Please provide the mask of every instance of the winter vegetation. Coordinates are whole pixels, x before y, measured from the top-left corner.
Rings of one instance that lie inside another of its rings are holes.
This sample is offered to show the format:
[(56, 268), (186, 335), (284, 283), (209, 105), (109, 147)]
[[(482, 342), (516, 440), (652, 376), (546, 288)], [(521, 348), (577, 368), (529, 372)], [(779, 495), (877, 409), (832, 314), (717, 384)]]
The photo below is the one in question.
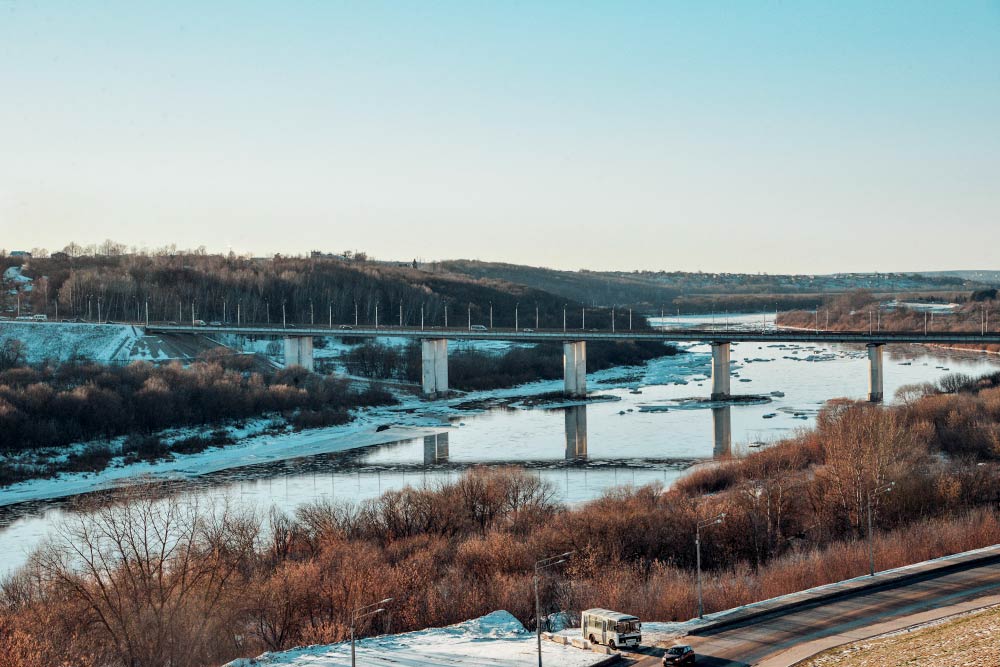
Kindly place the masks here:
[[(383, 390), (371, 387), (359, 391), (343, 380), (311, 374), (298, 367), (278, 370), (258, 363), (253, 356), (213, 354), (185, 367), (178, 363), (158, 366), (142, 362), (116, 368), (88, 362), (33, 366), (13, 366), (0, 370), (0, 453), (8, 455), (0, 463), (0, 485), (63, 471), (100, 470), (113, 458), (111, 449), (99, 441), (129, 435), (123, 453), (146, 460), (231, 442), (223, 435), (211, 435), (165, 443), (156, 435), (164, 429), (185, 426), (219, 426), (235, 420), (272, 415), (303, 428), (347, 423), (352, 408), (393, 403), (395, 399)], [(90, 441), (98, 441), (64, 458), (35, 465), (13, 462), (18, 454)]]
[[(684, 620), (695, 614), (694, 533), (697, 521), (725, 512), (725, 520), (702, 534), (706, 611), (719, 610), (863, 574), (867, 571), (866, 518), (871, 497), (877, 564), (880, 570), (1000, 542), (1000, 377), (949, 380), (947, 388), (907, 388), (902, 406), (891, 408), (840, 401), (825, 407), (814, 429), (747, 456), (696, 469), (669, 490), (654, 486), (615, 489), (599, 499), (571, 509), (554, 502), (553, 490), (537, 476), (517, 468), (475, 468), (453, 481), (422, 488), (407, 487), (355, 505), (316, 501), (291, 513), (199, 505), (156, 488), (136, 488), (70, 516), (55, 538), (0, 587), (0, 651), (14, 667), (38, 664), (184, 666), (213, 664), (306, 644), (340, 642), (348, 636), (350, 609), (391, 596), (393, 632), (444, 626), (505, 608), (530, 629), (535, 625), (532, 585), (533, 562), (540, 557), (574, 550), (567, 565), (547, 572), (541, 587), (543, 614), (599, 606), (624, 610), (647, 620)], [(360, 629), (365, 636), (386, 631), (381, 617)], [(873, 494), (892, 483), (891, 493)]]
[[(503, 388), (540, 380), (563, 378), (563, 351), (560, 343), (542, 343), (529, 347), (514, 347), (498, 355), (472, 348), (450, 352), (448, 361), (450, 386), (455, 389), (469, 391)], [(419, 343), (401, 347), (367, 341), (351, 349), (344, 362), (351, 372), (368, 377), (382, 379), (394, 378), (411, 382), (421, 382), (421, 352)], [(617, 366), (638, 365), (655, 358), (679, 354), (677, 346), (653, 341), (591, 342), (587, 347), (587, 366), (589, 373)]]
[[(954, 307), (938, 312), (903, 306), (888, 308), (884, 302), (868, 291), (858, 291), (825, 300), (813, 310), (799, 310), (779, 312), (776, 323), (781, 326), (811, 329), (816, 328), (840, 331), (867, 331), (871, 328), (888, 331), (922, 332), (926, 330), (930, 332), (965, 332), (980, 333), (986, 331), (995, 332), (1000, 330), (1000, 303), (997, 299), (997, 289), (989, 288), (962, 294), (952, 294), (946, 303), (954, 303)], [(982, 344), (974, 348), (994, 352), (1000, 352), (1000, 345)]]

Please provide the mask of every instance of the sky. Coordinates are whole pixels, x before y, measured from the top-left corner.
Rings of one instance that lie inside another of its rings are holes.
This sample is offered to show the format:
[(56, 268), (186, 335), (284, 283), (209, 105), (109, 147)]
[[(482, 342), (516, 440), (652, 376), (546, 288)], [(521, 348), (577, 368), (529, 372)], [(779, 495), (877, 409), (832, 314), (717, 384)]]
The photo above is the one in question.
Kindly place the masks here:
[(109, 238), (131, 245), (194, 247), (259, 254), (359, 250), (381, 259), (483, 259), (564, 268), (792, 272), (1000, 269), (1000, 1), (801, 2), (459, 1), (126, 1), (0, 0), (0, 248), (15, 249), (97, 243)]

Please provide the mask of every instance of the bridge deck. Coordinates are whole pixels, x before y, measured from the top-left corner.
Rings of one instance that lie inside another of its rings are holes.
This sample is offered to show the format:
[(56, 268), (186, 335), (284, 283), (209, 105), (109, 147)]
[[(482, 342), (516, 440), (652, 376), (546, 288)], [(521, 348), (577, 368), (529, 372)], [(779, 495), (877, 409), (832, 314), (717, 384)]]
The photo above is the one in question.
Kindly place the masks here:
[(252, 325), (236, 326), (203, 326), (151, 324), (144, 329), (152, 333), (173, 333), (202, 334), (219, 333), (260, 336), (307, 336), (398, 337), (414, 339), (493, 340), (532, 342), (549, 341), (632, 341), (647, 340), (671, 342), (768, 342), (887, 344), (899, 343), (974, 344), (1000, 344), (1000, 332), (927, 332), (810, 331), (783, 329), (756, 330), (715, 328), (711, 329), (662, 329), (647, 331), (564, 330), (535, 330), (529, 331), (497, 328), (484, 331), (464, 328), (419, 328), (394, 326), (335, 328), (297, 325), (288, 327)]

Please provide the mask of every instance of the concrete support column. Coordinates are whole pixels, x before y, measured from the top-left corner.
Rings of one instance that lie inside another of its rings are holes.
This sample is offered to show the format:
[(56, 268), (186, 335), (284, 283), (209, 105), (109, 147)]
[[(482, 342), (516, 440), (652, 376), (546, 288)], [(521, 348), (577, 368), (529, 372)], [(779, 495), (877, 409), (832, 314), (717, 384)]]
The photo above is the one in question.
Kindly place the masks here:
[(424, 437), (424, 463), (428, 465), (444, 463), (448, 463), (449, 451), (449, 433), (446, 431), (441, 433), (430, 435)]
[(566, 408), (565, 413), (565, 437), (566, 447), (565, 456), (566, 460), (587, 460), (587, 405), (577, 405)]
[(883, 398), (883, 349), (884, 345), (880, 344), (868, 344), (867, 348), (869, 363), (869, 392), (868, 397), (870, 402), (882, 402)]
[(715, 457), (721, 457), (731, 454), (732, 448), (731, 419), (731, 406), (727, 406), (718, 408), (712, 408), (714, 444), (713, 453)]
[(422, 361), (422, 389), (424, 394), (430, 397), (446, 394), (449, 390), (448, 385), (447, 339), (426, 339), (421, 341)]
[(730, 342), (711, 342), (712, 356), (712, 387), (711, 400), (724, 400), (730, 397)]
[(284, 339), (284, 345), (285, 367), (300, 366), (311, 372), (314, 370), (313, 338), (309, 336), (286, 336)]
[(565, 391), (566, 395), (574, 397), (586, 396), (586, 343), (582, 341), (564, 342), (564, 369)]

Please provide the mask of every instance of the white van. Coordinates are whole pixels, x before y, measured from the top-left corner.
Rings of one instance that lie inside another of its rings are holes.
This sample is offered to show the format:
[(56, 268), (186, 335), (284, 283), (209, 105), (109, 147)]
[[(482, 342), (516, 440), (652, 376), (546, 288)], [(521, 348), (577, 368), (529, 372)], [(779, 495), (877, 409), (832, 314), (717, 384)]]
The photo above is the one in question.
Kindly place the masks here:
[(46, 314), (37, 314), (33, 315), (33, 320), (38, 321), (47, 321), (47, 318), (48, 319)]
[(488, 330), (486, 326), (478, 324), (475, 324), (470, 326), (470, 330), (473, 331), (486, 331)]
[(604, 644), (613, 649), (619, 646), (628, 646), (637, 647), (641, 642), (641, 623), (637, 617), (604, 609), (595, 608), (583, 611), (581, 615), (582, 636), (592, 644)]

